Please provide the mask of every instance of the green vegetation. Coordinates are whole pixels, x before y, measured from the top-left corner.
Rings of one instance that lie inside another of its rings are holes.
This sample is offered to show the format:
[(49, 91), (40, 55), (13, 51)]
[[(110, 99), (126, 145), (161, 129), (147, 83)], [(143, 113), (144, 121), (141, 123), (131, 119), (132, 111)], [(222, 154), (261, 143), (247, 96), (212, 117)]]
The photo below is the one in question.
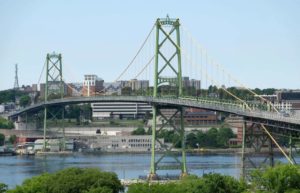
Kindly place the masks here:
[(200, 178), (193, 176), (189, 176), (185, 178), (177, 183), (157, 184), (156, 183), (152, 184), (143, 183), (130, 185), (127, 193), (240, 193), (246, 190), (246, 185), (243, 181), (239, 181), (229, 176), (225, 176), (218, 174), (207, 174)]
[(6, 184), (0, 183), (0, 193), (5, 193), (7, 190), (8, 186)]
[[(183, 95), (186, 96), (210, 97), (212, 97), (220, 99), (232, 100), (236, 100), (236, 99), (222, 89), (217, 87), (218, 86), (211, 85), (206, 89), (197, 90), (193, 87), (184, 87), (183, 90)], [(255, 98), (252, 93), (251, 94), (248, 90), (241, 88), (234, 87), (225, 88), (228, 90), (228, 91), (236, 96), (245, 100), (255, 100)], [(123, 88), (122, 89), (122, 95), (152, 95), (153, 91), (153, 87), (150, 87), (146, 89), (134, 90), (133, 90), (129, 87), (125, 87)], [(159, 86), (158, 91), (159, 95), (170, 96), (177, 96), (178, 94), (177, 88), (173, 86), (165, 85), (160, 87)], [(252, 91), (259, 95), (271, 95), (275, 93), (276, 89), (274, 88), (268, 88), (264, 89), (254, 88), (256, 89), (252, 89)]]
[(130, 133), (133, 135), (147, 135), (150, 133), (147, 133), (143, 127), (138, 127), (138, 128)]
[(13, 102), (15, 101), (15, 97), (17, 96), (21, 96), (21, 92), (13, 90), (3, 90), (5, 91), (0, 91), (0, 104), (4, 103)]
[[(207, 132), (196, 130), (190, 133), (186, 136), (186, 143), (188, 148), (201, 148), (205, 147), (216, 148), (225, 148), (229, 147), (229, 146), (228, 142), (230, 138), (234, 138), (235, 136), (231, 128), (223, 127), (222, 127), (218, 129), (214, 128), (209, 129)], [(157, 135), (158, 138), (163, 138), (166, 143), (172, 143), (175, 147), (180, 148), (181, 146), (181, 142), (180, 135), (176, 132), (173, 130), (162, 129)], [(140, 127), (138, 128), (132, 132), (132, 135), (151, 135), (151, 129), (147, 130), (146, 132), (144, 128)]]
[[(300, 167), (292, 165), (277, 165), (276, 167), (267, 169), (263, 171), (259, 170), (255, 170), (251, 175), (249, 184), (242, 180), (238, 180), (232, 177), (214, 173), (206, 174), (201, 177), (199, 177), (192, 175), (185, 177), (180, 181), (161, 184), (157, 183), (140, 183), (129, 185), (127, 193), (300, 193)], [(52, 174), (46, 173), (25, 180), (22, 185), (18, 186), (14, 189), (8, 190), (5, 184), (0, 183), (0, 193), (34, 193), (38, 192), (45, 193), (55, 193), (59, 192), (68, 193), (118, 193), (124, 191), (124, 187), (123, 187), (115, 174), (108, 172), (103, 172), (96, 168), (89, 168), (85, 169), (79, 168), (68, 168)]]
[(52, 174), (47, 173), (25, 180), (21, 186), (17, 186), (15, 189), (7, 191), (9, 193), (34, 193), (38, 192), (43, 193), (96, 193), (118, 193), (123, 190), (123, 187), (118, 179), (116, 174), (108, 172), (103, 172), (96, 168), (88, 168), (84, 169), (80, 168), (69, 168), (57, 172)]
[(1, 133), (0, 134), (0, 146), (3, 146), (5, 141), (5, 135)]
[(25, 107), (29, 105), (30, 105), (31, 101), (31, 99), (28, 95), (25, 95), (21, 96), (19, 100), (20, 100), (19, 103), (21, 107)]
[(14, 128), (14, 126), (13, 122), (2, 117), (0, 117), (0, 128), (3, 129), (10, 129)]
[(185, 178), (177, 183), (157, 184), (140, 183), (129, 186), (128, 193), (183, 193), (181, 192), (188, 193), (300, 193), (300, 170), (299, 166), (289, 165), (279, 165), (273, 168), (268, 168), (264, 171), (258, 170), (253, 171), (250, 181), (247, 185), (244, 181), (237, 180), (232, 177), (218, 174), (207, 174), (200, 178), (193, 176), (189, 176)]
[(11, 144), (15, 144), (17, 139), (17, 136), (15, 135), (11, 135), (8, 140)]
[(272, 168), (272, 167), (267, 168), (265, 171), (257, 170), (254, 171), (251, 176), (252, 187), (251, 188), (257, 192), (266, 193), (300, 193), (300, 169), (298, 165), (298, 167), (293, 165), (279, 165), (277, 166)]
[(222, 127), (218, 129), (214, 128), (209, 129), (207, 132), (201, 131), (194, 131), (193, 133), (189, 133), (186, 138), (187, 147), (194, 148), (201, 148), (205, 147), (218, 148), (224, 148), (229, 147), (229, 146), (228, 142), (230, 138), (234, 138), (235, 136), (231, 128)]

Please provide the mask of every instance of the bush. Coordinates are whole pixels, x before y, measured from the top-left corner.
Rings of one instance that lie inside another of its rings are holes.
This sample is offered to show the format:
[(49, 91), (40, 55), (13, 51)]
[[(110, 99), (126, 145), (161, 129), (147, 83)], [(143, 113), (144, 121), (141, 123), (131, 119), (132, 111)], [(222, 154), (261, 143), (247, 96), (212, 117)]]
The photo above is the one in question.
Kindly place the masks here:
[(267, 168), (265, 171), (257, 170), (254, 171), (251, 175), (251, 182), (253, 185), (252, 189), (259, 190), (261, 189), (265, 191), (269, 191), (275, 193), (283, 193), (292, 192), (294, 193), (299, 192), (300, 186), (300, 168), (294, 165), (279, 165), (277, 166), (272, 168), (272, 167)]
[(128, 193), (240, 193), (246, 190), (246, 184), (233, 178), (234, 177), (219, 175), (221, 174), (208, 174), (200, 178), (193, 176), (189, 176), (185, 178), (178, 183), (156, 184), (146, 184), (148, 183), (140, 184), (134, 184), (129, 186)]
[(0, 134), (0, 146), (4, 145), (5, 139), (5, 135), (1, 133)]
[(7, 190), (8, 186), (6, 184), (0, 183), (0, 193), (5, 193)]
[(2, 117), (0, 117), (0, 128), (9, 129), (15, 128), (14, 127), (14, 126), (13, 122), (10, 121)]
[(46, 173), (39, 176), (36, 176), (30, 179), (25, 180), (21, 186), (18, 186), (13, 190), (8, 191), (8, 193), (34, 193), (38, 192), (49, 193), (55, 193), (59, 192), (68, 193), (93, 193), (97, 192), (104, 193), (120, 193), (118, 192), (124, 189), (117, 177), (116, 174), (108, 172), (103, 172), (96, 168), (89, 168), (85, 169), (79, 168), (69, 168), (57, 172), (52, 174)]

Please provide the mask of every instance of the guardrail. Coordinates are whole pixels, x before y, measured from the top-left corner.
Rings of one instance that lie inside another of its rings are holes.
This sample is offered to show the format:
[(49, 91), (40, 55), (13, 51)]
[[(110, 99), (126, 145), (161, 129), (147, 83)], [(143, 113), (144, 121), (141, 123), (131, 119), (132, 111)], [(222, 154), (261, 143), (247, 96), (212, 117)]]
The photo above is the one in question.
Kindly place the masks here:
[(185, 96), (187, 97), (163, 97), (141, 96), (96, 96), (94, 97), (77, 97), (58, 99), (53, 100), (46, 102), (42, 102), (22, 109), (9, 115), (11, 117), (17, 116), (27, 111), (33, 110), (47, 106), (63, 104), (81, 103), (104, 102), (140, 102), (152, 104), (161, 104), (176, 105), (180, 106), (204, 108), (207, 109), (217, 111), (227, 112), (243, 116), (260, 118), (265, 119), (300, 125), (300, 117), (294, 116), (287, 117), (279, 113), (270, 111), (263, 110), (254, 106), (250, 109), (246, 108), (245, 104), (233, 101), (210, 99), (212, 98), (200, 98)]

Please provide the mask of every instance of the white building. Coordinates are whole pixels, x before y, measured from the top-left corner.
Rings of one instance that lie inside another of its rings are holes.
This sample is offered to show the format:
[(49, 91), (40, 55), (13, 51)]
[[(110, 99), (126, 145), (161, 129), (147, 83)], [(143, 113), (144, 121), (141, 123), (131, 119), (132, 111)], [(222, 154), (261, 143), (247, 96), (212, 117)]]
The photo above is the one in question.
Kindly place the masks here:
[[(90, 139), (89, 142), (91, 148), (103, 151), (150, 151), (151, 149), (151, 142), (152, 136), (150, 135), (135, 135), (119, 136), (99, 135), (94, 139)], [(156, 143), (156, 147), (155, 148), (159, 150), (161, 148), (160, 143)], [(160, 140), (161, 144), (165, 144), (163, 139), (159, 139)]]
[[(63, 150), (63, 143), (62, 139), (46, 139), (46, 149), (50, 151), (51, 152), (57, 152)], [(34, 143), (34, 151), (42, 151), (43, 149), (44, 144), (44, 140), (42, 139), (37, 139)], [(73, 151), (74, 147), (74, 143), (73, 140), (66, 140), (65, 143), (65, 150), (68, 151)]]
[(102, 102), (100, 103), (93, 103), (91, 104), (92, 110), (92, 114), (93, 118), (99, 119), (112, 118), (121, 118), (119, 119), (126, 118), (143, 118), (147, 113), (152, 111), (152, 106), (146, 103), (135, 103), (115, 102)]

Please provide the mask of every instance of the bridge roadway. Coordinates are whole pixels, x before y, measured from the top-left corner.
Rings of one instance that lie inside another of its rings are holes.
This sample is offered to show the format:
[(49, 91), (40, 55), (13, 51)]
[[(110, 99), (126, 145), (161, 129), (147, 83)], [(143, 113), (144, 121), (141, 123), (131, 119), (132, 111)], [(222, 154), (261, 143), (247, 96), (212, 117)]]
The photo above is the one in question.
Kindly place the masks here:
[(191, 107), (205, 109), (214, 111), (223, 112), (234, 114), (245, 117), (246, 119), (258, 121), (263, 123), (267, 125), (278, 125), (285, 129), (288, 124), (288, 128), (293, 130), (300, 131), (300, 118), (291, 116), (287, 117), (281, 114), (274, 112), (264, 111), (256, 108), (248, 109), (240, 103), (221, 101), (210, 99), (182, 97), (163, 97), (141, 96), (97, 96), (95, 97), (73, 97), (69, 98), (57, 99), (46, 102), (41, 102), (19, 110), (9, 115), (10, 118), (15, 118), (20, 115), (27, 112), (37, 111), (43, 109), (46, 105), (47, 107), (51, 106), (64, 105), (85, 103), (104, 102), (136, 102), (147, 103), (152, 105), (173, 106), (178, 106)]

